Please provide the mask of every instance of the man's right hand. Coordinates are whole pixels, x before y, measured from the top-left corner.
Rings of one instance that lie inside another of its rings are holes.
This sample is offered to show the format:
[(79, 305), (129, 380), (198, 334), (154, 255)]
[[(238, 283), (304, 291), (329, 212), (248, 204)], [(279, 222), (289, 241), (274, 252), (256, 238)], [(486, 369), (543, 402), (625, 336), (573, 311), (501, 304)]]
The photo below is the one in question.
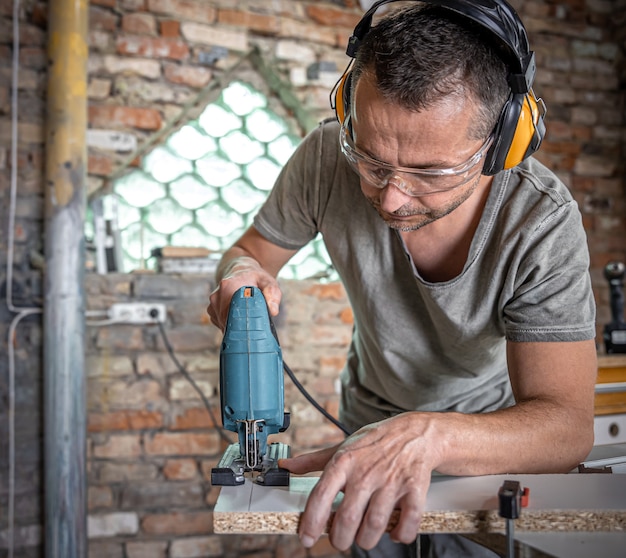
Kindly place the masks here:
[(222, 277), (217, 286), (210, 296), (210, 302), (207, 311), (212, 323), (224, 331), (229, 307), (233, 294), (240, 288), (244, 286), (255, 286), (261, 290), (265, 298), (271, 316), (278, 315), (282, 293), (274, 276), (264, 270), (255, 258), (244, 256), (238, 256), (229, 261), (221, 273)]

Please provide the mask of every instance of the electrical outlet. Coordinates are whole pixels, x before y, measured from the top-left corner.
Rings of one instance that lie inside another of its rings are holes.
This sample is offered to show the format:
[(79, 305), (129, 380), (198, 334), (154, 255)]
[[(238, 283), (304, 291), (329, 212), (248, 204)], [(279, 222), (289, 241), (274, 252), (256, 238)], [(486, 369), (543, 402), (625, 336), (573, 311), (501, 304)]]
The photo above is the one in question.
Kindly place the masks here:
[(142, 302), (133, 302), (131, 303), (116, 303), (112, 305), (109, 311), (109, 318), (116, 322), (132, 324), (146, 324), (163, 323), (166, 319), (166, 307), (164, 303)]

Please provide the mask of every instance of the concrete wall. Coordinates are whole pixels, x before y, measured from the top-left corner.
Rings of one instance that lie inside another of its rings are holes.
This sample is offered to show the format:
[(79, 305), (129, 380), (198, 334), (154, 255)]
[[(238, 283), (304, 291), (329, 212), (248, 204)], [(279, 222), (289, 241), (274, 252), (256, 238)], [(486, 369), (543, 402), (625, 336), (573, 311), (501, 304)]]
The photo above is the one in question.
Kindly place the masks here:
[[(248, 78), (269, 96), (271, 105), (302, 133), (320, 118), (330, 115), (327, 93), (345, 64), (344, 46), (361, 10), (356, 1), (252, 0), (92, 0), (90, 6), (89, 127), (131, 132), (141, 147), (199, 110), (215, 93), (211, 88), (230, 76)], [(210, 535), (210, 512), (215, 497), (206, 474), (219, 452), (219, 443), (201, 404), (167, 356), (157, 329), (125, 326), (87, 326), (90, 551), (91, 557), (170, 557), (250, 554), (257, 556), (305, 556), (293, 538), (230, 538)], [(535, 90), (546, 100), (548, 136), (538, 157), (552, 167), (571, 188), (583, 212), (592, 258), (592, 273), (598, 305), (598, 332), (609, 318), (608, 291), (601, 269), (611, 259), (626, 261), (626, 204), (624, 160), (626, 139), (624, 36), (626, 0), (515, 0), (514, 4), (526, 21), (539, 66)], [(17, 187), (13, 255), (13, 305), (38, 308), (42, 304), (44, 164), (47, 16), (47, 2), (20, 2), (18, 137), (12, 135), (11, 110), (13, 7), (9, 1), (0, 3), (0, 296), (6, 300), (9, 207), (12, 165), (12, 140), (16, 139)], [(17, 314), (0, 303), (0, 556), (7, 555), (9, 343), (15, 348), (16, 447), (15, 556), (41, 556), (42, 539), (42, 331), (38, 315), (24, 317), (8, 339)], [(86, 286), (89, 308), (105, 308), (115, 300), (161, 300), (168, 304), (166, 331), (178, 356), (215, 403), (217, 331), (207, 323), (204, 309), (212, 285), (209, 277), (138, 275), (88, 276)], [(331, 411), (336, 409), (335, 377), (342, 364), (351, 316), (340, 285), (285, 283), (286, 301), (279, 332), (288, 363)], [(338, 435), (288, 386), (287, 399), (295, 421), (286, 437), (297, 451), (331, 442)], [(106, 190), (106, 178), (128, 161), (131, 154), (92, 148), (89, 153), (89, 193)], [(256, 45), (268, 70), (248, 61), (232, 71), (242, 52)], [(312, 555), (333, 554), (324, 542)], [(314, 72), (320, 62), (323, 69), (334, 64), (337, 71)]]

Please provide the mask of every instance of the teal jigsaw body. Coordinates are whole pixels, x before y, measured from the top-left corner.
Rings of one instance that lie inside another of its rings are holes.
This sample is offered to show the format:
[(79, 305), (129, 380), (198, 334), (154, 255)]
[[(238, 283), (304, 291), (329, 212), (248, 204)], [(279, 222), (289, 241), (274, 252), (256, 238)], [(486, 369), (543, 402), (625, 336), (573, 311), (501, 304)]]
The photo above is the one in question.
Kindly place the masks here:
[[(237, 433), (239, 443), (228, 450), (218, 468), (212, 471), (213, 484), (242, 484), (244, 471), (261, 471), (258, 481), (267, 484), (285, 484), (284, 480), (280, 481), (270, 481), (270, 476), (277, 475), (288, 478), (288, 472), (277, 468), (277, 459), (289, 456), (289, 448), (280, 444), (268, 444), (268, 436), (286, 430), (290, 416), (284, 412), (284, 384), (282, 352), (262, 292), (256, 287), (242, 287), (232, 297), (220, 353), (220, 397), (223, 427)], [(230, 475), (233, 470), (236, 482), (226, 482), (225, 477)]]

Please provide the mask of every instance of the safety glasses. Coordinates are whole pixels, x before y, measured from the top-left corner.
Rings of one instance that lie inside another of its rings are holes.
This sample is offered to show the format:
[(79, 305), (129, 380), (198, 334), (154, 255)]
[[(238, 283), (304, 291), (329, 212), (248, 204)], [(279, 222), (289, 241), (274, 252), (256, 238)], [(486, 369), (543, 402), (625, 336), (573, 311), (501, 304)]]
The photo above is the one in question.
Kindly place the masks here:
[(353, 170), (358, 174), (365, 183), (381, 190), (391, 184), (409, 196), (418, 197), (451, 190), (469, 182), (480, 173), (484, 166), (478, 164), (484, 157), (492, 143), (493, 138), (489, 137), (479, 150), (463, 163), (451, 168), (411, 168), (397, 167), (377, 160), (359, 151), (355, 146), (348, 129), (349, 115), (344, 121), (340, 130), (340, 143), (341, 149)]

